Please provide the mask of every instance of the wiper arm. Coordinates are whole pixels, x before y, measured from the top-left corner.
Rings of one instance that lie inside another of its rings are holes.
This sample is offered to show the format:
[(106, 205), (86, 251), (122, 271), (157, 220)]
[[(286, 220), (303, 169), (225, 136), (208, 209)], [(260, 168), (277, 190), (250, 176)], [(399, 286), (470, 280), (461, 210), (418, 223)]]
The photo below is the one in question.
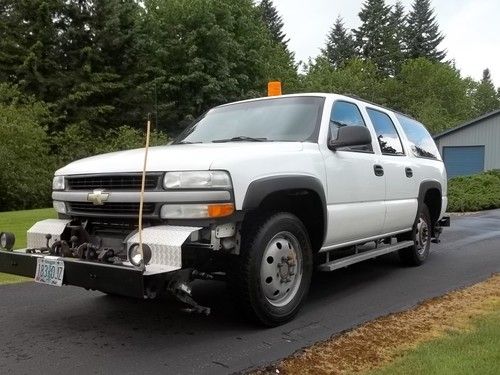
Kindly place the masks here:
[(243, 136), (238, 136), (228, 139), (224, 139), (214, 140), (211, 142), (216, 143), (236, 142), (242, 142), (246, 141), (251, 142), (265, 142), (269, 140), (266, 138), (258, 138)]
[(338, 127), (342, 127), (349, 126), (349, 124), (342, 122), (338, 121), (330, 120), (330, 124), (331, 123), (337, 126)]

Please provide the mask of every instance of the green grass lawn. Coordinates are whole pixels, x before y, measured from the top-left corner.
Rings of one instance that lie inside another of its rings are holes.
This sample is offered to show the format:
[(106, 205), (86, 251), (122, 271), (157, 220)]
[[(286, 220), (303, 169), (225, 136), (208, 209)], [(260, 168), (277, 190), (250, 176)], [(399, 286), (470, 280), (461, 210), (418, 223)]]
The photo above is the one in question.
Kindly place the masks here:
[(495, 375), (500, 373), (500, 306), (496, 311), (476, 320), (472, 329), (467, 332), (457, 332), (451, 333), (444, 337), (419, 346), (414, 350), (409, 352), (396, 361), (384, 368), (371, 372), (370, 375), (419, 374), (460, 375), (478, 374), (485, 375), (490, 374)]
[[(56, 218), (57, 216), (56, 212), (51, 208), (47, 209), (41, 209), (21, 211), (3, 212), (0, 213), (0, 232), (12, 232), (15, 234), (16, 238), (15, 248), (22, 248), (26, 247), (26, 232), (35, 222), (49, 218)], [(7, 274), (0, 273), (0, 284), (12, 283), (17, 282), (31, 280), (26, 278)]]

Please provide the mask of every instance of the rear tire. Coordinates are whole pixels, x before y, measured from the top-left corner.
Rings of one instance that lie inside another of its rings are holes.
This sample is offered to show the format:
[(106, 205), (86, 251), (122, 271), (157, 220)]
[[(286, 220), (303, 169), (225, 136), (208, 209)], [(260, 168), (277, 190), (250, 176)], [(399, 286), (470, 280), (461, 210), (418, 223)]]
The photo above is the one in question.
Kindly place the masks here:
[(424, 204), (423, 204), (416, 223), (411, 233), (405, 238), (400, 239), (413, 240), (415, 244), (410, 247), (400, 250), (399, 253), (400, 258), (403, 264), (410, 266), (421, 266), (427, 259), (430, 252), (431, 236), (432, 226), (428, 207)]
[(248, 217), (243, 226), (241, 251), (235, 266), (228, 270), (228, 286), (242, 313), (251, 319), (267, 326), (276, 326), (291, 320), (298, 312), (307, 295), (310, 285), (313, 267), (311, 244), (306, 230), (302, 222), (295, 216), (289, 213), (282, 212), (271, 214)]

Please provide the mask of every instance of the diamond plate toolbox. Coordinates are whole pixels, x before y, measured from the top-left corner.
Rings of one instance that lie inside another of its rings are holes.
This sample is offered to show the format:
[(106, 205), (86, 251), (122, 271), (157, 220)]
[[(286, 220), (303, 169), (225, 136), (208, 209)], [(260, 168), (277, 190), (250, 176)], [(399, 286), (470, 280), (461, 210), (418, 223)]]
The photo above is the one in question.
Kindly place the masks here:
[[(202, 228), (200, 227), (170, 226), (154, 226), (154, 227), (143, 228), (142, 235), (143, 243), (151, 247), (152, 257), (150, 264), (165, 265), (179, 270), (182, 266), (182, 252), (181, 248), (186, 239), (194, 232)], [(139, 242), (139, 233), (136, 233), (127, 240), (127, 249), (133, 244)]]
[(27, 231), (27, 249), (44, 248), (46, 245), (46, 235), (49, 234), (52, 236), (49, 242), (49, 246), (50, 245), (59, 240), (61, 235), (64, 231), (66, 227), (72, 220), (51, 219), (48, 219), (37, 222)]

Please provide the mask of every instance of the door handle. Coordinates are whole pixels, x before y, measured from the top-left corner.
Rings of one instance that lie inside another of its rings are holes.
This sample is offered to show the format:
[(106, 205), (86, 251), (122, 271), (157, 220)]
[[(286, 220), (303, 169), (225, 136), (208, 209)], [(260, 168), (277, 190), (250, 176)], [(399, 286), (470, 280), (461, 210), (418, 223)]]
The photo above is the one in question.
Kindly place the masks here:
[(413, 172), (411, 168), (410, 167), (406, 167), (405, 169), (405, 173), (408, 178), (414, 177), (413, 176)]
[(374, 172), (376, 176), (382, 176), (384, 175), (384, 171), (382, 166), (380, 165), (374, 165)]

